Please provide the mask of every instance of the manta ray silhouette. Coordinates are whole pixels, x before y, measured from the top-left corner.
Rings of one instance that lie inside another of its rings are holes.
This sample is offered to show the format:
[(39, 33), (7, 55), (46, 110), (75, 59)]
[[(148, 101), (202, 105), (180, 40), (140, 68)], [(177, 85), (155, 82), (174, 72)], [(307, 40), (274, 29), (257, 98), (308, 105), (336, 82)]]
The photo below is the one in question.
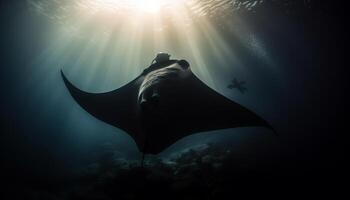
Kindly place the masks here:
[(72, 84), (61, 71), (61, 74), (65, 84), (72, 96), (82, 108), (95, 117), (107, 123), (123, 130), (131, 136), (135, 141), (139, 150), (145, 154), (158, 154), (166, 148), (180, 139), (184, 137), (198, 132), (237, 127), (252, 126), (259, 126), (266, 127), (273, 130), (271, 126), (264, 120), (252, 112), (218, 93), (206, 85), (192, 73), (191, 69), (188, 62), (184, 60), (169, 60), (162, 62), (153, 64), (144, 70), (142, 74), (129, 83), (116, 90), (105, 93), (91, 93), (85, 92), (79, 89)]

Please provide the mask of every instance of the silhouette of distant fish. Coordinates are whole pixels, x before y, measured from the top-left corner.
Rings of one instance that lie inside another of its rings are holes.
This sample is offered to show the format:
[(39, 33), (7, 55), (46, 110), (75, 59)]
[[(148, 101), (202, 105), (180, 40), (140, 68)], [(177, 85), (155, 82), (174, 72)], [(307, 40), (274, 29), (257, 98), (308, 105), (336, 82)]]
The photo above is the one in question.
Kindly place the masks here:
[(231, 84), (228, 85), (228, 88), (231, 89), (236, 89), (242, 93), (242, 94), (246, 93), (244, 92), (247, 91), (247, 88), (242, 85), (244, 85), (247, 83), (244, 81), (239, 81), (235, 78), (234, 78), (231, 83)]

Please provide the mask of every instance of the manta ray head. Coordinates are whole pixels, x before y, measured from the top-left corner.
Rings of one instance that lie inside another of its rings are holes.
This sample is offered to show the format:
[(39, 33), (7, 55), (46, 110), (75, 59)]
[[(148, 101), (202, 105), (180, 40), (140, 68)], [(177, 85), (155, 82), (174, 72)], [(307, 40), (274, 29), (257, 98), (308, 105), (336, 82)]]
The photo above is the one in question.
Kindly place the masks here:
[(157, 107), (162, 96), (162, 94), (169, 94), (173, 90), (181, 85), (181, 81), (189, 76), (191, 72), (188, 61), (181, 60), (174, 63), (162, 66), (161, 68), (157, 69), (151, 71), (146, 74), (141, 85), (140, 86), (138, 96), (138, 102), (142, 110), (153, 108)]

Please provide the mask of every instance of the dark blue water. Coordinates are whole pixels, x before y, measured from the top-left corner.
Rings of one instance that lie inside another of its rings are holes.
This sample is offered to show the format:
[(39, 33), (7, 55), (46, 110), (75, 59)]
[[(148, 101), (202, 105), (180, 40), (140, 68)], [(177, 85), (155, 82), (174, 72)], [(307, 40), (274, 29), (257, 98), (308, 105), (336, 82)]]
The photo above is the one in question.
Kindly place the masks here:
[[(183, 24), (162, 27), (161, 33), (148, 22), (140, 27), (131, 25), (126, 21), (118, 21), (102, 26), (98, 18), (90, 21), (74, 12), (56, 19), (53, 11), (40, 12), (27, 2), (1, 3), (1, 103), (1, 146), (2, 172), (9, 180), (48, 183), (74, 179), (90, 166), (99, 162), (106, 153), (112, 153), (109, 159), (124, 159), (128, 161), (138, 161), (141, 157), (134, 141), (125, 132), (104, 123), (91, 116), (76, 104), (67, 91), (58, 72), (63, 69), (71, 81), (84, 90), (91, 92), (106, 92), (120, 87), (138, 76), (149, 64), (158, 51), (167, 51), (174, 58), (188, 60), (194, 72), (200, 79), (220, 93), (252, 110), (267, 120), (278, 131), (278, 137), (263, 128), (241, 128), (197, 134), (184, 138), (157, 156), (166, 159), (187, 149), (209, 144), (226, 147), (239, 157), (253, 159), (247, 168), (271, 174), (292, 175), (308, 174), (312, 171), (332, 169), (342, 157), (342, 146), (336, 145), (339, 117), (342, 112), (345, 83), (343, 77), (342, 60), (337, 58), (343, 53), (335, 51), (342, 48), (341, 31), (337, 23), (332, 20), (334, 15), (320, 8), (306, 8), (273, 6), (272, 1), (267, 1), (266, 6), (262, 3), (251, 8), (224, 15), (217, 11), (204, 19), (197, 16), (191, 16), (189, 28)], [(226, 87), (234, 77), (247, 82), (248, 93), (243, 94)], [(213, 4), (216, 9), (231, 9), (224, 6)], [(206, 4), (198, 4), (204, 8)]]

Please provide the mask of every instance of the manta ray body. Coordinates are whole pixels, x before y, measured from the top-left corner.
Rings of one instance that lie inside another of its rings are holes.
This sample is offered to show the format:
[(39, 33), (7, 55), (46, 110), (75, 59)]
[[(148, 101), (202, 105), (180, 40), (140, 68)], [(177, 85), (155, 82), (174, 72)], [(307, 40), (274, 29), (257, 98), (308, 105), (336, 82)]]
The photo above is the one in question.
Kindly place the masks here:
[(209, 87), (196, 77), (192, 71), (188, 62), (184, 60), (170, 60), (153, 64), (147, 68), (136, 78), (132, 81), (118, 89), (105, 93), (90, 93), (80, 90), (67, 79), (63, 72), (61, 72), (63, 80), (71, 95), (80, 106), (93, 116), (107, 123), (123, 130), (134, 139), (140, 151), (146, 154), (157, 154), (159, 153), (183, 137), (200, 132), (221, 129), (250, 126), (260, 126), (272, 129), (272, 127), (264, 120), (249, 110), (225, 97)]

